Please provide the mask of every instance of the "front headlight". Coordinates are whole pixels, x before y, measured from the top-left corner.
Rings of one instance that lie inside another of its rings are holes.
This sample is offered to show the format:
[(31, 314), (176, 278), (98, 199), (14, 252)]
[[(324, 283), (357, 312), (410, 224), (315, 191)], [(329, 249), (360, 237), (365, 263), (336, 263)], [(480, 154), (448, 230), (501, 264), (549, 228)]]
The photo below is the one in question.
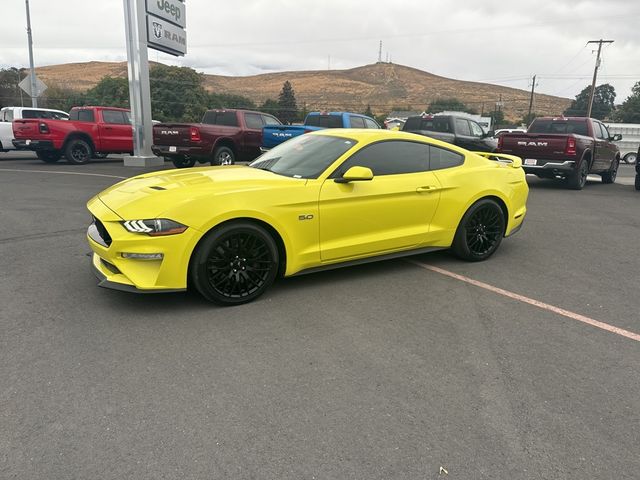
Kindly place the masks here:
[(162, 218), (164, 219), (157, 219), (135, 220), (124, 221), (123, 225), (126, 230), (132, 233), (146, 234), (152, 236), (158, 236), (179, 234), (184, 232), (188, 227), (172, 220)]

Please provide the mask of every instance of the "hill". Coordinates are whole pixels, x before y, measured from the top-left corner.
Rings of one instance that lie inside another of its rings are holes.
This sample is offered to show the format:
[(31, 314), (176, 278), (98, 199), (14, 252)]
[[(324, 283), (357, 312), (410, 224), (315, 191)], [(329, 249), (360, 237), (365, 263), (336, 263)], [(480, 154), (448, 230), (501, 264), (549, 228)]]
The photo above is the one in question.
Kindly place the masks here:
[[(389, 63), (377, 63), (344, 70), (302, 71), (281, 72), (239, 77), (234, 77), (204, 74), (204, 85), (207, 90), (222, 93), (242, 95), (251, 99), (258, 104), (269, 98), (277, 98), (284, 82), (289, 79), (294, 88), (299, 107), (305, 107), (309, 110), (341, 110), (364, 111), (368, 104), (376, 114), (387, 113), (393, 110), (423, 110), (433, 99), (454, 97), (478, 111), (488, 112), (494, 110), (496, 102), (502, 101), (505, 116), (510, 119), (521, 119), (528, 111), (529, 91), (485, 83), (464, 81), (439, 76), (410, 67)], [(88, 62), (82, 63), (57, 65), (37, 68), (37, 74), (45, 82), (83, 91), (92, 87), (104, 76), (125, 77), (127, 73), (127, 63)], [(537, 114), (554, 115), (559, 114), (570, 105), (570, 99), (540, 94), (535, 94), (534, 109)]]

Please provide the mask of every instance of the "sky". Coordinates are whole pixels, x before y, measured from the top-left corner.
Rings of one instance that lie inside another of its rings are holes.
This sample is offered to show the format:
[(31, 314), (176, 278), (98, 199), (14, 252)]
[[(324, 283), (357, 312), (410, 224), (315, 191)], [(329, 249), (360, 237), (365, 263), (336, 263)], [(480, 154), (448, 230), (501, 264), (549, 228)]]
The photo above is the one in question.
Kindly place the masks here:
[[(588, 40), (608, 39), (616, 42), (604, 46), (597, 84), (611, 83), (617, 92), (616, 104), (624, 101), (636, 81), (640, 81), (640, 3), (624, 0), (591, 1), (543, 0), (532, 2), (501, 0), (389, 0), (385, 1), (337, 0), (244, 0), (233, 2), (214, 0), (186, 0), (186, 11), (188, 52), (185, 57), (175, 57), (149, 49), (149, 59), (173, 65), (188, 66), (205, 73), (236, 76), (294, 70), (346, 69), (377, 62), (379, 52), (379, 40), (383, 42), (382, 59), (449, 78), (498, 84), (525, 90), (531, 90), (532, 75), (536, 75), (536, 92), (572, 98), (592, 81), (597, 45), (587, 44)], [(72, 62), (126, 60), (123, 0), (30, 0), (35, 65), (40, 66)], [(0, 44), (0, 67), (28, 67), (25, 0), (0, 0), (3, 29)]]

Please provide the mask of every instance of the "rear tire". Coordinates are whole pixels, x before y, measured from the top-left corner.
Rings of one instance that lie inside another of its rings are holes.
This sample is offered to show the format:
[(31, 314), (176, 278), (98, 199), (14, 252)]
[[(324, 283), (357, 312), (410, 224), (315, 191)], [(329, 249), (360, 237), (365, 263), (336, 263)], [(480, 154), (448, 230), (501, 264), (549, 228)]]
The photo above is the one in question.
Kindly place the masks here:
[(457, 229), (451, 249), (456, 256), (467, 261), (481, 261), (490, 257), (497, 249), (501, 242), (505, 232), (506, 222), (502, 209), (493, 199), (481, 199), (470, 207), (463, 217)]
[(58, 151), (37, 151), (36, 154), (39, 159), (48, 164), (52, 164), (58, 162), (63, 154)]
[(588, 159), (583, 159), (577, 171), (573, 172), (572, 174), (567, 177), (567, 188), (575, 190), (582, 190), (586, 184), (587, 177), (589, 172), (589, 166)]
[(264, 228), (249, 222), (232, 222), (214, 229), (205, 236), (192, 256), (190, 264), (190, 280), (203, 297), (210, 301), (222, 305), (237, 305), (249, 302), (262, 295), (275, 279), (279, 269), (279, 255), (277, 246), (273, 238)]
[(637, 161), (637, 153), (631, 152), (632, 153), (628, 153), (624, 156), (623, 161), (628, 164), (635, 164)]
[(87, 141), (77, 138), (78, 139), (73, 139), (68, 142), (65, 148), (65, 155), (67, 162), (76, 165), (88, 164), (94, 153), (92, 147)]
[(213, 157), (211, 161), (211, 165), (231, 165), (235, 164), (235, 155), (232, 149), (228, 147), (224, 146), (220, 146), (214, 150)]
[(197, 161), (193, 158), (179, 157), (172, 157), (171, 160), (173, 164), (176, 168), (186, 168), (193, 167)]
[(617, 157), (614, 161), (612, 166), (610, 170), (601, 174), (602, 182), (602, 183), (606, 184), (610, 184), (614, 183), (616, 178), (620, 160)]

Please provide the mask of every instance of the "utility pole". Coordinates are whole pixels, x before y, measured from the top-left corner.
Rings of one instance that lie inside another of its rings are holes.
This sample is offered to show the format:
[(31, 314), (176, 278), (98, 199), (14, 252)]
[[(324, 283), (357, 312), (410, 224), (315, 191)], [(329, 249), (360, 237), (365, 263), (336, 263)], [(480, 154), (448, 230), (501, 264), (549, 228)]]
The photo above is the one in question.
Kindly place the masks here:
[(530, 119), (530, 118), (532, 111), (533, 102), (536, 83), (536, 76), (538, 75), (533, 75), (532, 80), (532, 85), (529, 105), (527, 118)]
[(382, 40), (380, 40), (379, 44), (379, 48), (378, 63), (381, 63), (382, 61)]
[(32, 36), (30, 21), (30, 17), (29, 0), (25, 0), (26, 7), (27, 23), (28, 46), (30, 67), (31, 99), (32, 97), (32, 107), (36, 108), (38, 107), (37, 96), (37, 89), (36, 80), (33, 57)]
[(600, 65), (600, 58), (602, 46), (603, 42), (609, 44), (615, 42), (612, 40), (607, 40), (599, 39), (601, 40), (588, 41), (587, 44), (598, 43), (597, 57), (595, 66), (594, 71), (591, 89), (588, 107), (587, 113), (587, 117), (591, 117), (592, 108), (595, 91), (597, 75), (598, 69)]

